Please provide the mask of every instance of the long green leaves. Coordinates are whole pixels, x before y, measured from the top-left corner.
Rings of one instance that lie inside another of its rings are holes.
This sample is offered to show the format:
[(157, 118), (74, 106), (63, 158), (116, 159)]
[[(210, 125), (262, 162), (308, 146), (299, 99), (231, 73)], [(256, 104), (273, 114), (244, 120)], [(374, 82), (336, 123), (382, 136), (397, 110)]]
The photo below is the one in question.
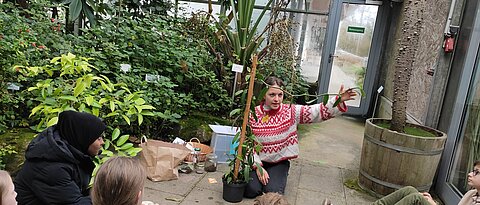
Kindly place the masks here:
[[(228, 39), (230, 45), (233, 49), (233, 55), (237, 59), (235, 63), (241, 64), (245, 66), (248, 62), (253, 54), (257, 52), (258, 47), (263, 43), (264, 37), (260, 36), (256, 36), (258, 26), (263, 18), (264, 15), (274, 0), (269, 0), (265, 7), (262, 11), (258, 18), (256, 19), (253, 27), (250, 25), (253, 21), (252, 17), (254, 9), (255, 0), (242, 0), (238, 1), (236, 7), (232, 6), (231, 8), (233, 12), (233, 19), (235, 23), (235, 30), (227, 29), (223, 27), (224, 32)], [(233, 0), (229, 0), (231, 5), (235, 5)], [(263, 35), (263, 32), (260, 34)]]

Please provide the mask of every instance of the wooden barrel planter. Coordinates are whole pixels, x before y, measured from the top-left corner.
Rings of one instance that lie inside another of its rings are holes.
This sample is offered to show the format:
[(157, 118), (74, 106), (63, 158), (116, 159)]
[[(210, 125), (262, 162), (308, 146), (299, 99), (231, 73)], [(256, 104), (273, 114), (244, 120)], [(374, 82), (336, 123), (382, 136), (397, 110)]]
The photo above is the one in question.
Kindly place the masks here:
[(420, 191), (428, 191), (432, 184), (441, 156), (447, 136), (442, 132), (425, 126), (409, 124), (408, 126), (416, 127), (432, 133), (438, 137), (420, 137), (392, 131), (375, 125), (382, 122), (390, 124), (390, 119), (385, 119), (373, 118), (366, 121), (364, 135), (359, 174), (359, 185), (365, 190), (372, 192), (378, 196), (382, 195), (386, 195), (400, 188), (408, 185), (416, 187)]

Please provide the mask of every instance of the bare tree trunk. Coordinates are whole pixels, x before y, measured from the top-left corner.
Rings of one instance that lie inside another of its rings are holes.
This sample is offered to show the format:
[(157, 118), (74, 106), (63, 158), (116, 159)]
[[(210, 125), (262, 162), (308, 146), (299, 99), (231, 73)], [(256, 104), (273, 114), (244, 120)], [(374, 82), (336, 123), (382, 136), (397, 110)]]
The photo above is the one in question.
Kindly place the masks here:
[(404, 129), (406, 124), (406, 111), (408, 99), (409, 85), (417, 51), (417, 47), (419, 46), (419, 36), (423, 23), (423, 17), (427, 0), (409, 0), (404, 2), (403, 16), (404, 14), (401, 30), (397, 31), (401, 33), (398, 42), (398, 52), (395, 61), (394, 92), (393, 97), (391, 129), (398, 132), (404, 133)]

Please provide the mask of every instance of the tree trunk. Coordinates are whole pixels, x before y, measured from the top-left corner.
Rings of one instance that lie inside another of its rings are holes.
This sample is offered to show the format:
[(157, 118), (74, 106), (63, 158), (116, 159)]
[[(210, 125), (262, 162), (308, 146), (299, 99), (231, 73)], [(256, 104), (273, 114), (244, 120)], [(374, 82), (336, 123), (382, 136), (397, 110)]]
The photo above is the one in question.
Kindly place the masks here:
[(399, 132), (404, 133), (404, 129), (406, 124), (406, 111), (408, 99), (409, 85), (417, 51), (419, 44), (419, 36), (423, 23), (423, 18), (426, 2), (426, 0), (409, 0), (404, 2), (403, 16), (404, 16), (400, 32), (400, 37), (398, 40), (398, 50), (395, 62), (394, 89), (392, 111), (392, 120), (390, 129)]

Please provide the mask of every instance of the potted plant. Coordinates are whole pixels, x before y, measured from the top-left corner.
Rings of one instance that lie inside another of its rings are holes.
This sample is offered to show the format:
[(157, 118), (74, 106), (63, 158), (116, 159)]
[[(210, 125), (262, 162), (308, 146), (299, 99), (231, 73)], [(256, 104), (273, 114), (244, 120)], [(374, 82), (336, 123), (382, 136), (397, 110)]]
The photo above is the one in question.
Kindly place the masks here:
[[(259, 152), (261, 148), (260, 144), (256, 142), (256, 137), (250, 132), (252, 131), (248, 131), (242, 144), (242, 146), (238, 146), (236, 154), (234, 154), (234, 158), (230, 160), (228, 164), (229, 168), (222, 178), (223, 184), (223, 199), (229, 202), (233, 202), (234, 203), (242, 201), (246, 185), (251, 180), (250, 173), (252, 170), (252, 168), (255, 164), (253, 157), (254, 151)], [(236, 144), (240, 145), (241, 136), (239, 132), (235, 137), (233, 141)], [(242, 147), (240, 155), (238, 151), (238, 147)], [(237, 175), (235, 177), (235, 171), (237, 171)]]
[(406, 112), (410, 79), (414, 67), (415, 57), (420, 46), (419, 39), (423, 24), (423, 16), (427, 3), (415, 0), (403, 3), (403, 16), (402, 27), (399, 31), (401, 38), (398, 39), (394, 67), (395, 71), (392, 113), (392, 119), (381, 119), (373, 118), (366, 121), (360, 166), (359, 185), (365, 189), (379, 195), (386, 195), (401, 187), (408, 185), (414, 186), (421, 191), (428, 191), (432, 183), (446, 140), (446, 134), (429, 127), (407, 123)]
[(229, 160), (229, 169), (224, 175), (222, 180), (223, 182), (223, 199), (229, 202), (240, 202), (243, 198), (243, 194), (247, 183), (251, 180), (250, 175), (252, 168), (255, 164), (254, 159), (254, 152), (260, 152), (262, 146), (257, 141), (255, 136), (248, 125), (248, 121), (250, 114), (250, 108), (252, 104), (253, 92), (257, 62), (257, 57), (253, 56), (253, 63), (250, 75), (250, 80), (243, 115), (242, 125), (240, 133), (237, 133), (232, 143), (237, 144), (237, 150), (233, 156), (233, 159)]

